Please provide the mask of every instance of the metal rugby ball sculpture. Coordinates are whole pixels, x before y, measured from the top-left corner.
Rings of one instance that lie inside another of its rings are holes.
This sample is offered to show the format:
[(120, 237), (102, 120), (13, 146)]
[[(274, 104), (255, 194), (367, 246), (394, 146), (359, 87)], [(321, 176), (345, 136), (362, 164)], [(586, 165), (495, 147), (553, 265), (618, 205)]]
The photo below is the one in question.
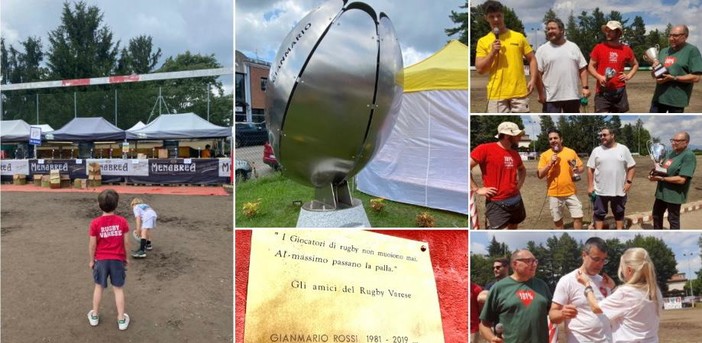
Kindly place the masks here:
[(269, 140), (285, 175), (296, 182), (315, 188), (315, 199), (302, 205), (297, 227), (327, 227), (370, 226), (361, 201), (352, 197), (348, 181), (363, 168), (385, 141), (394, 124), (396, 109), (400, 106), (403, 62), (400, 48), (391, 20), (383, 13), (378, 14), (368, 5), (361, 2), (348, 2), (344, 0), (329, 0), (305, 16), (284, 39), (271, 68), (266, 91), (266, 119), (269, 131)]

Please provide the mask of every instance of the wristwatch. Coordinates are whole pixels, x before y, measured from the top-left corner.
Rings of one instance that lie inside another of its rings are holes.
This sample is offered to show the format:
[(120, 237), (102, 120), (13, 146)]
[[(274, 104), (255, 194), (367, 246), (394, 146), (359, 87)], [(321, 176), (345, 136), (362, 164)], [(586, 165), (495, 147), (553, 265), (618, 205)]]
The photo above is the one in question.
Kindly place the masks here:
[(674, 81), (678, 81), (678, 76), (674, 76)]
[(632, 180), (626, 180), (626, 183), (631, 184), (632, 184)]
[(585, 85), (586, 86), (582, 86), (582, 89), (589, 89), (589, 86)]

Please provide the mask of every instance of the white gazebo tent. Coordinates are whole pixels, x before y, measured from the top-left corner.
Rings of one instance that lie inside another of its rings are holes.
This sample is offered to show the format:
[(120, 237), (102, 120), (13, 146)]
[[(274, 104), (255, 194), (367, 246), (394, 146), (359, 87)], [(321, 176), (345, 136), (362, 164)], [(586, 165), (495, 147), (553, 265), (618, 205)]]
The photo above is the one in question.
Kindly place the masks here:
[(468, 47), (457, 41), (451, 41), (438, 52), (424, 60), (404, 69), (404, 93), (396, 124), (386, 143), (372, 160), (357, 176), (357, 188), (364, 193), (394, 201), (468, 214), (468, 79)]

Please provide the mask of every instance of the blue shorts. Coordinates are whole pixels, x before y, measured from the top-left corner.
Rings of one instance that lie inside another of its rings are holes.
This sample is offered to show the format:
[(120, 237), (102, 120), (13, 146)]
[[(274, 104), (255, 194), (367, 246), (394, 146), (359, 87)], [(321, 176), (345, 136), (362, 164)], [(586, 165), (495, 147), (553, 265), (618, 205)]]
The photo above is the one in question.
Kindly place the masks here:
[(115, 287), (124, 287), (126, 276), (126, 270), (124, 261), (118, 260), (96, 260), (93, 269), (93, 274), (94, 282), (100, 285), (104, 288), (107, 288), (107, 280), (109, 275), (111, 284)]

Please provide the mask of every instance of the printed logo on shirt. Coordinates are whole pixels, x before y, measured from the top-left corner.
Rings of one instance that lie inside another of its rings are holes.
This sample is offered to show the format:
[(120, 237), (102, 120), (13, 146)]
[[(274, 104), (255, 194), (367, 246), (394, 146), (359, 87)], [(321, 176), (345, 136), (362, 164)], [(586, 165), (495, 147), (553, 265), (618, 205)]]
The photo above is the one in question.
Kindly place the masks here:
[(672, 159), (670, 159), (666, 160), (663, 164), (663, 167), (668, 168), (673, 163)]
[(514, 168), (514, 161), (512, 157), (513, 156), (504, 156), (504, 166), (507, 168)]
[(517, 296), (526, 307), (527, 307), (531, 304), (535, 297), (535, 292), (532, 290), (518, 290), (516, 293)]
[(109, 237), (122, 236), (122, 232), (119, 225), (112, 225), (110, 226), (101, 227), (100, 230), (100, 235), (99, 233), (100, 238), (105, 238)]
[(618, 60), (618, 53), (613, 51), (610, 51), (609, 54), (609, 62), (616, 63)]
[(667, 56), (664, 61), (664, 63), (663, 63), (666, 68), (672, 66), (676, 61), (676, 57), (674, 56)]
[(601, 286), (600, 285), (599, 290), (603, 297), (607, 297), (608, 296), (608, 292), (606, 287)]

